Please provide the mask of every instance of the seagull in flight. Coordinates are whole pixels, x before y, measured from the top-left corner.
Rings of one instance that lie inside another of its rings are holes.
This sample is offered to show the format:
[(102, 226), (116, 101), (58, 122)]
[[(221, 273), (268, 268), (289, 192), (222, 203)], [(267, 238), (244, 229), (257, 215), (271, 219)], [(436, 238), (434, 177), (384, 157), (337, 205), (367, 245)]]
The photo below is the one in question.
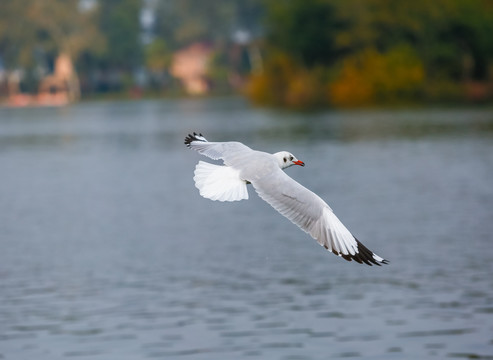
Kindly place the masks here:
[(283, 151), (272, 154), (254, 150), (239, 142), (210, 142), (201, 134), (194, 133), (186, 137), (184, 142), (186, 146), (214, 160), (223, 160), (224, 165), (217, 165), (201, 161), (196, 166), (194, 173), (195, 186), (199, 189), (200, 195), (211, 200), (224, 201), (239, 201), (248, 198), (247, 184), (251, 184), (259, 196), (284, 216), (314, 238), (321, 246), (348, 261), (355, 261), (361, 264), (376, 265), (387, 264), (388, 261), (372, 252), (353, 236), (337, 217), (328, 204), (317, 195), (300, 184), (286, 174), (283, 170), (294, 165), (304, 166), (303, 162), (287, 151)]

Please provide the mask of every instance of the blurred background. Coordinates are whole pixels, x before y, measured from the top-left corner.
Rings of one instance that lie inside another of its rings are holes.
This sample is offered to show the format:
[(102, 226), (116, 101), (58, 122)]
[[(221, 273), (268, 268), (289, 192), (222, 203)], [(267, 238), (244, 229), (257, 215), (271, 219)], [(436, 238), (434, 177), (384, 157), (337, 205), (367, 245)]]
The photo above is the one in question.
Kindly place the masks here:
[[(374, 359), (493, 359), (493, 36), (493, 3), (489, 0), (390, 1), (386, 0), (106, 0), (1, 0), (0, 11), (0, 359), (189, 359), (198, 360), (241, 359), (312, 360), (353, 358)], [(388, 266), (372, 267), (342, 260), (324, 249), (259, 198), (250, 187), (248, 201), (221, 203), (201, 198), (193, 182), (195, 164), (202, 156), (184, 147), (183, 138), (192, 131), (202, 132), (210, 141), (241, 141), (255, 149), (271, 152), (289, 150), (307, 166), (287, 169), (288, 174), (326, 200), (349, 230), (370, 249), (391, 262)]]
[(439, 0), (431, 2), (423, 0), (397, 2), (385, 0), (271, 0), (216, 0), (209, 2), (194, 0), (68, 0), (17, 0), (0, 3), (0, 98), (12, 105), (31, 103), (58, 104), (83, 98), (120, 97), (149, 97), (241, 93), (256, 103), (302, 109), (330, 106), (356, 106), (378, 104), (449, 102), (478, 103), (492, 101), (493, 55), (493, 6), (490, 0)]

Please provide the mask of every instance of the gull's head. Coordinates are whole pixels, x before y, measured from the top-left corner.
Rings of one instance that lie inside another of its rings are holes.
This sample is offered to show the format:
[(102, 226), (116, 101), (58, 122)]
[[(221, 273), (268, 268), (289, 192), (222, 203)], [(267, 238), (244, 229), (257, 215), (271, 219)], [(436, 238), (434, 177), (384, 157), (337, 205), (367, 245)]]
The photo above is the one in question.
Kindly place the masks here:
[(306, 165), (302, 161), (298, 160), (295, 156), (290, 153), (286, 151), (283, 151), (273, 154), (274, 156), (277, 160), (280, 168), (283, 169), (287, 168), (293, 165), (298, 165), (302, 166)]

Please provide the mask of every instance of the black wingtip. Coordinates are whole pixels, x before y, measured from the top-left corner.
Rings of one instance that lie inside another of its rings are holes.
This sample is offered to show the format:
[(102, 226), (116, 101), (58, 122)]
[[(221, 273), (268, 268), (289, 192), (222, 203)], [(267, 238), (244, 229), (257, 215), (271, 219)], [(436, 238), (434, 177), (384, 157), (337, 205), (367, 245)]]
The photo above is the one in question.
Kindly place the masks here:
[(375, 255), (372, 251), (365, 247), (359, 240), (355, 238), (358, 246), (358, 252), (353, 255), (349, 254), (345, 255), (346, 254), (339, 253), (334, 250), (331, 251), (336, 255), (341, 256), (344, 260), (350, 261), (354, 260), (360, 264), (365, 264), (371, 266), (375, 265), (380, 266), (383, 264), (389, 264), (388, 260), (384, 259), (380, 261), (374, 258), (374, 254)]
[(197, 134), (195, 131), (193, 134), (189, 134), (185, 137), (184, 144), (188, 147), (190, 147), (191, 142), (196, 141), (206, 141), (202, 134), (201, 133)]
[[(363, 245), (359, 240), (355, 238), (356, 241), (358, 246), (358, 254), (354, 255), (360, 257), (358, 258), (368, 265), (375, 265), (380, 266), (383, 264), (389, 264), (389, 261), (385, 259), (379, 260), (375, 259), (375, 254), (370, 250)], [(379, 256), (376, 257), (380, 258)]]

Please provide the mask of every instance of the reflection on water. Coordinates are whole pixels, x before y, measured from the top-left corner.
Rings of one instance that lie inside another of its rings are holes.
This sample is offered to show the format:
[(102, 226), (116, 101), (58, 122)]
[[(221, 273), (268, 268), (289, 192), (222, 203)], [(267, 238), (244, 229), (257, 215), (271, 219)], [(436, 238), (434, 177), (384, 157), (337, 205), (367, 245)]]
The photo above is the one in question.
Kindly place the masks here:
[[(171, 102), (85, 103), (62, 109), (0, 109), (0, 359), (61, 359), (68, 358), (113, 359), (171, 358), (206, 359), (317, 359), (359, 357), (367, 359), (454, 358), (493, 358), (493, 250), (492, 243), (493, 217), (493, 110), (344, 111), (319, 114), (294, 114), (251, 108), (240, 100), (187, 100)], [(326, 251), (269, 207), (250, 190), (250, 200), (232, 204), (216, 203), (200, 197), (192, 182), (193, 169), (200, 156), (184, 147), (183, 138), (189, 131), (202, 131), (210, 140), (239, 140), (264, 151), (290, 150), (308, 165), (302, 169), (288, 169), (289, 174), (326, 199), (343, 221), (369, 248), (392, 261), (389, 266), (378, 268), (344, 262)]]

